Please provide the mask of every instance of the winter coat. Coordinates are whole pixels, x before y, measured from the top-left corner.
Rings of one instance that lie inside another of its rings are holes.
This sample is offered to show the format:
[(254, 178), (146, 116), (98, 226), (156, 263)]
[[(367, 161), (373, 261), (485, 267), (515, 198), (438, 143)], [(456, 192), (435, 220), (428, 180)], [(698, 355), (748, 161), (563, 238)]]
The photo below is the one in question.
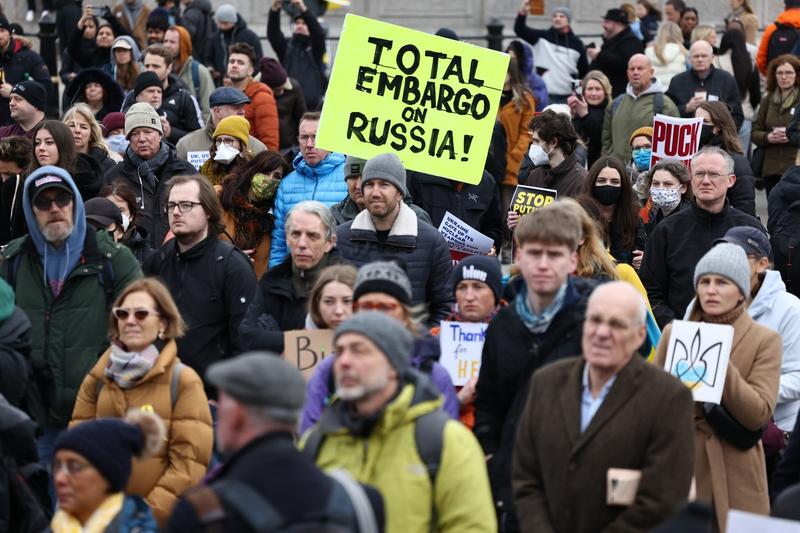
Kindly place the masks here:
[(742, 6), (736, 11), (731, 11), (724, 19), (727, 27), (728, 22), (736, 20), (736, 21), (740, 21), (744, 29), (746, 41), (751, 44), (756, 44), (756, 38), (759, 26), (760, 26), (758, 18), (755, 14), (746, 12)]
[[(455, 420), (459, 420), (460, 403), (448, 371), (437, 362), (440, 356), (440, 347), (438, 337), (425, 335), (414, 339), (414, 347), (410, 362), (411, 367), (426, 375), (439, 392), (443, 398), (442, 410)], [(326, 357), (316, 367), (313, 375), (306, 385), (306, 399), (300, 423), (300, 434), (304, 433), (319, 421), (323, 411), (331, 401), (335, 392), (331, 386), (334, 382), (333, 375), (333, 368), (336, 357)]]
[[(751, 67), (746, 79), (745, 90), (744, 94), (740, 93), (744, 120), (754, 120), (755, 110), (762, 99), (760, 75), (755, 65), (754, 59), (750, 58), (751, 63)], [(729, 50), (724, 53), (716, 55), (714, 59), (714, 66), (727, 72), (736, 77), (736, 75), (733, 64), (732, 50)]]
[[(326, 512), (334, 481), (314, 465), (313, 461), (297, 451), (291, 432), (269, 431), (257, 436), (232, 454), (207, 483), (213, 488), (216, 483), (235, 482), (242, 483), (271, 505), (290, 524), (308, 521)], [(204, 525), (197, 516), (194, 506), (184, 497), (176, 505), (165, 531), (171, 533), (192, 533), (204, 530)], [(227, 505), (223, 502), (227, 514), (220, 523), (221, 531), (234, 532), (246, 532), (251, 530), (237, 513), (228, 511)], [(372, 487), (362, 487), (366, 493), (367, 500), (372, 508), (380, 531), (385, 520), (381, 495)]]
[(536, 105), (536, 112), (542, 112), (549, 102), (549, 98), (547, 86), (541, 76), (537, 75), (532, 47), (519, 40), (515, 40), (511, 44), (518, 43), (514, 49), (521, 52), (521, 58), (517, 58), (519, 68), (528, 88), (533, 94)]
[(707, 91), (707, 99), (714, 97), (729, 106), (737, 128), (741, 127), (744, 117), (741, 102), (742, 100), (736, 80), (731, 74), (712, 65), (709, 73), (704, 79), (700, 79), (692, 69), (673, 76), (668, 88), (667, 94), (677, 106), (682, 117), (693, 117), (694, 113), (686, 112), (686, 105), (694, 96), (697, 90)]
[(768, 212), (767, 229), (770, 234), (776, 233), (778, 228), (777, 225), (782, 216), (788, 209), (793, 202), (800, 201), (800, 166), (792, 165), (787, 170), (772, 190), (768, 198)]
[[(188, 88), (178, 76), (171, 73), (168, 77), (168, 87), (163, 90), (162, 105), (157, 111), (160, 116), (165, 114), (171, 128), (169, 136), (164, 139), (174, 146), (186, 134), (199, 130), (204, 126), (201, 109), (197, 101)], [(135, 97), (132, 92), (126, 96), (122, 109), (125, 113), (129, 107), (135, 103)]]
[(643, 221), (643, 226), (648, 239), (659, 223), (664, 219), (692, 205), (692, 201), (684, 196), (676, 208), (669, 213), (665, 215), (661, 209), (652, 204), (650, 205), (649, 214), (647, 221)]
[(29, 418), (28, 414), (14, 406), (0, 393), (0, 462), (0, 526), (0, 530), (8, 532), (19, 530), (26, 520), (30, 526), (29, 530), (33, 531), (47, 526), (46, 519), (43, 513), (39, 519), (29, 516), (28, 510), (14, 501), (10, 484), (10, 476), (16, 474), (6, 465), (14, 465), (18, 468), (38, 461), (36, 445), (36, 424)]
[(4, 182), (0, 182), (0, 247), (14, 239), (23, 236), (27, 233), (27, 227), (22, 209), (23, 187), (25, 176), (24, 172), (10, 178)]
[(282, 151), (298, 145), (299, 123), (302, 116), (306, 111), (307, 107), (302, 88), (297, 80), (291, 78), (287, 78), (287, 82), (279, 93), (275, 98), (278, 114), (279, 123), (280, 141), (279, 149)]
[(588, 67), (592, 70), (601, 70), (608, 78), (612, 87), (612, 98), (624, 93), (628, 84), (627, 75), (627, 65), (630, 58), (637, 53), (644, 53), (644, 43), (637, 38), (629, 28), (626, 28), (619, 33), (609, 39), (605, 39), (599, 53)]
[[(359, 211), (357, 205), (352, 201), (348, 195), (340, 202), (330, 207), (331, 213), (335, 219), (337, 226), (353, 220), (358, 215)], [(406, 195), (404, 201), (414, 212), (419, 220), (428, 224), (433, 225), (430, 217), (426, 211), (411, 202), (411, 195)]]
[(535, 29), (526, 25), (526, 15), (518, 15), (515, 21), (514, 30), (516, 35), (532, 45), (536, 60), (536, 68), (544, 70), (543, 78), (550, 96), (566, 97), (572, 92), (572, 80), (582, 78), (589, 71), (583, 42), (570, 30), (565, 33), (559, 31), (552, 27), (546, 30)]
[(299, 82), (299, 86), (303, 93), (307, 109), (311, 111), (320, 109), (327, 87), (326, 68), (324, 57), (326, 52), (325, 33), (316, 17), (308, 10), (299, 15), (304, 21), (309, 31), (309, 36), (294, 34), (287, 40), (280, 27), (280, 11), (270, 9), (268, 14), (267, 27), (267, 36), (270, 44), (289, 77)]
[(124, 97), (121, 87), (105, 72), (98, 68), (89, 68), (81, 70), (65, 89), (62, 100), (62, 109), (66, 111), (75, 104), (81, 102), (85, 102), (85, 91), (86, 85), (90, 82), (100, 82), (103, 88), (105, 98), (105, 102), (102, 108), (94, 114), (95, 119), (99, 122), (110, 112), (116, 112), (120, 110)]
[(518, 530), (511, 491), (512, 456), (517, 430), (526, 401), (531, 377), (536, 370), (554, 361), (581, 353), (581, 338), (586, 305), (589, 296), (597, 283), (589, 280), (570, 277), (563, 304), (544, 333), (533, 334), (520, 319), (514, 304), (502, 308), (487, 328), (483, 347), (481, 368), (476, 388), (474, 433), (480, 443), (485, 455), (493, 455), (487, 463), (497, 515), (507, 531)]
[(790, 437), (782, 458), (774, 472), (771, 481), (770, 492), (773, 503), (783, 490), (800, 483), (800, 417), (798, 417), (793, 428), (792, 435), (795, 437)]
[[(205, 65), (191, 57), (187, 57), (178, 75), (184, 85), (196, 100), (201, 110), (202, 117), (204, 122), (208, 122), (210, 118), (209, 98), (211, 93), (215, 90), (215, 85), (212, 77), (208, 69)], [(197, 85), (195, 85), (194, 74), (193, 74), (195, 68), (197, 72)], [(199, 94), (196, 90), (199, 89)]]
[(213, 10), (210, 0), (191, 0), (184, 8), (181, 18), (181, 24), (188, 32), (191, 37), (192, 45), (192, 57), (200, 63), (204, 65), (210, 65), (211, 57), (211, 38), (216, 26), (213, 20)]
[(758, 292), (748, 308), (748, 314), (759, 324), (779, 333), (782, 341), (781, 375), (777, 403), (774, 415), (775, 422), (783, 431), (791, 432), (800, 409), (800, 299), (786, 291), (786, 287), (778, 271), (767, 270)]
[[(251, 264), (246, 256), (227, 241), (219, 240), (215, 234), (210, 236), (186, 251), (180, 252), (175, 239), (171, 239), (152, 255), (143, 266), (143, 272), (160, 277), (170, 291), (187, 326), (187, 334), (177, 341), (179, 354), (183, 354), (182, 360), (203, 377), (208, 366), (215, 362), (241, 354), (238, 332), (238, 327), (256, 290), (256, 279)], [(209, 395), (214, 398), (213, 389), (208, 388)]]
[(507, 146), (505, 155), (506, 161), (506, 171), (503, 185), (510, 186), (516, 186), (520, 163), (531, 143), (532, 134), (529, 128), (530, 121), (535, 116), (535, 101), (528, 95), (526, 101), (527, 105), (518, 110), (512, 100), (502, 107), (498, 114), (498, 120), (502, 123), (505, 133)]
[(256, 57), (254, 68), (258, 66), (263, 56), (263, 52), (260, 40), (257, 34), (247, 27), (246, 21), (237, 12), (237, 21), (232, 29), (224, 32), (217, 27), (211, 36), (211, 65), (218, 72), (223, 74), (227, 72), (228, 54), (228, 50), (231, 45), (238, 42), (243, 42), (253, 47)]
[(434, 228), (438, 228), (446, 213), (449, 212), (493, 240), (496, 250), (500, 250), (502, 243), (503, 225), (501, 215), (501, 204), (498, 186), (490, 174), (484, 171), (481, 181), (476, 186), (415, 171), (407, 171), (407, 182), (410, 192), (416, 203), (430, 215), (430, 222)]
[[(12, 308), (11, 314), (0, 322), (0, 394), (14, 406), (21, 406), (27, 388), (32, 377), (29, 373), (31, 345), (31, 323), (24, 311), (11, 303), (7, 302)], [(1, 292), (0, 296), (13, 298), (13, 294), (6, 283), (6, 288), (10, 293)]]
[(128, 34), (133, 36), (137, 43), (140, 49), (144, 49), (147, 45), (146, 24), (152, 9), (143, 2), (139, 15), (135, 20), (132, 27), (125, 13), (125, 1), (117, 5), (112, 8), (112, 13), (117, 19)]
[(75, 168), (72, 172), (72, 176), (77, 186), (83, 200), (87, 201), (95, 197), (100, 190), (103, 184), (103, 170), (98, 160), (91, 156), (86, 154), (78, 153), (75, 163)]
[(658, 28), (660, 21), (660, 16), (656, 16), (651, 14), (649, 14), (639, 19), (640, 25), (641, 30), (643, 34), (645, 42), (649, 42), (653, 40), (657, 34)]
[(763, 166), (759, 176), (781, 176), (790, 167), (794, 165), (798, 150), (796, 146), (790, 142), (782, 144), (772, 144), (767, 139), (768, 134), (776, 127), (787, 127), (792, 120), (795, 109), (800, 103), (800, 92), (795, 88), (786, 100), (781, 103), (781, 94), (779, 89), (767, 94), (758, 110), (752, 125), (751, 139), (764, 153)]
[(252, 102), (244, 105), (245, 117), (251, 124), (250, 132), (271, 150), (277, 151), (280, 143), (278, 111), (275, 99), (272, 91), (266, 84), (250, 80), (244, 92)]
[(304, 160), (302, 154), (298, 154), (293, 161), (295, 170), (282, 179), (277, 191), (273, 211), (275, 218), (275, 226), (273, 230), (270, 257), (270, 267), (276, 266), (283, 262), (287, 256), (285, 225), (286, 218), (294, 205), (304, 200), (318, 200), (329, 207), (347, 197), (347, 186), (343, 176), (345, 156), (338, 153), (330, 153), (327, 157), (313, 167)]
[[(269, 256), (271, 240), (271, 231), (262, 235), (257, 247), (248, 255), (257, 280), (261, 278), (268, 268)], [(232, 213), (223, 208), (223, 212), (222, 223), (225, 228), (225, 233), (219, 236), (221, 239), (233, 242), (230, 237), (235, 237), (237, 222)]]
[(653, 44), (647, 47), (644, 53), (651, 62), (654, 70), (654, 77), (660, 82), (663, 87), (668, 87), (672, 78), (676, 75), (687, 71), (686, 64), (688, 56), (688, 52), (679, 44), (670, 42), (665, 44), (662, 54), (664, 59), (663, 63), (657, 56)]
[[(176, 154), (179, 159), (187, 161), (189, 152), (209, 152), (211, 146), (213, 142), (213, 136), (216, 126), (209, 122), (201, 129), (190, 133), (180, 139), (176, 145)], [(248, 148), (254, 155), (267, 150), (261, 141), (250, 135), (248, 141)]]
[(557, 191), (559, 197), (575, 197), (581, 194), (588, 175), (587, 170), (577, 162), (577, 156), (573, 152), (554, 168), (547, 166), (531, 167), (524, 177), (520, 177), (519, 184), (528, 186), (553, 189)]
[(587, 166), (589, 167), (600, 157), (602, 148), (602, 139), (606, 109), (609, 103), (607, 99), (597, 106), (591, 105), (588, 106), (588, 112), (585, 117), (573, 116), (573, 124), (579, 136), (586, 144), (588, 148), (588, 155)]
[(424, 304), (429, 315), (429, 322), (437, 323), (449, 313), (453, 298), (452, 292), (449, 288), (449, 279), (452, 269), (452, 261), (448, 245), (440, 233), (430, 225), (419, 222), (415, 214), (405, 203), (400, 203), (400, 209), (387, 238), (383, 243), (378, 240), (376, 230), (369, 212), (365, 209), (350, 222), (337, 227), (337, 247), (343, 260), (348, 261), (359, 267), (367, 263), (396, 256), (404, 261), (412, 288), (412, 305)]
[[(284, 352), (284, 331), (305, 329), (305, 321), (308, 308), (306, 295), (299, 295), (293, 286), (291, 257), (287, 257), (283, 263), (270, 269), (259, 279), (250, 304), (238, 330), (242, 350), (265, 350), (280, 353)], [(334, 248), (327, 256), (327, 265), (339, 264), (341, 261), (338, 251)]]
[[(740, 450), (717, 435), (705, 418), (702, 403), (695, 403), (693, 420), (695, 427), (694, 472), (698, 500), (712, 502), (716, 512), (718, 531), (725, 531), (729, 508), (768, 516), (770, 510), (763, 445), (760, 441), (749, 450)], [(754, 322), (748, 313), (743, 313), (732, 323), (734, 335), (721, 403), (735, 420), (750, 431), (765, 427), (774, 411), (779, 385), (781, 358), (781, 339), (777, 333)], [(664, 367), (671, 330), (671, 324), (664, 329), (653, 363), (660, 367)], [(692, 320), (699, 320), (699, 305), (692, 312)]]
[(110, 156), (105, 150), (97, 146), (89, 148), (88, 155), (100, 166), (100, 177), (102, 178), (106, 172), (116, 165), (117, 161)]
[(203, 389), (203, 382), (197, 373), (189, 367), (183, 367), (180, 371), (176, 398), (172, 398), (171, 383), (176, 364), (180, 362), (175, 341), (171, 339), (161, 350), (152, 369), (131, 388), (123, 389), (112, 379), (105, 376), (105, 370), (110, 364), (111, 347), (106, 351), (83, 381), (77, 399), (70, 426), (98, 418), (123, 418), (129, 409), (151, 410), (163, 420), (167, 428), (167, 443), (152, 457), (134, 460), (126, 493), (145, 498), (162, 527), (179, 495), (186, 489), (200, 482), (205, 474), (213, 451), (213, 437), (208, 400)]
[[(642, 282), (647, 290), (652, 309), (659, 326), (663, 328), (677, 316), (683, 316), (685, 310), (695, 293), (693, 278), (696, 264), (712, 246), (715, 240), (724, 236), (728, 229), (737, 226), (751, 226), (764, 231), (760, 222), (755, 218), (732, 207), (727, 203), (720, 213), (711, 213), (701, 208), (694, 201), (690, 207), (677, 212), (661, 221), (650, 236), (646, 245), (644, 257), (639, 273)], [(691, 234), (691, 238), (684, 237)]]
[[(13, 37), (5, 51), (0, 51), (0, 68), (3, 73), (3, 81), (13, 86), (21, 81), (30, 80), (37, 81), (49, 91), (51, 86), (49, 71), (41, 56), (30, 48), (30, 42), (26, 43)], [(9, 98), (0, 97), (0, 126), (8, 125), (13, 123), (8, 106)]]
[(674, 102), (664, 94), (665, 88), (658, 80), (651, 80), (652, 84), (638, 96), (634, 93), (632, 87), (628, 85), (620, 103), (612, 114), (613, 103), (607, 106), (603, 123), (602, 146), (602, 154), (615, 156), (625, 163), (631, 160), (631, 154), (630, 135), (639, 128), (652, 126), (655, 113), (655, 104), (656, 94), (661, 94), (663, 105), (660, 114), (673, 117), (680, 117), (679, 112)]
[(164, 195), (164, 185), (172, 176), (186, 174), (196, 174), (194, 167), (185, 160), (178, 158), (174, 148), (170, 145), (166, 144), (169, 154), (167, 160), (155, 173), (157, 180), (154, 189), (145, 178), (143, 179), (139, 176), (137, 168), (126, 154), (123, 159), (107, 172), (104, 176), (106, 183), (111, 183), (117, 179), (125, 180), (134, 190), (138, 192), (136, 200), (139, 210), (137, 214), (137, 225), (143, 228), (149, 237), (151, 246), (155, 248), (160, 247), (168, 231), (168, 219), (163, 207), (166, 202)]
[[(7, 275), (6, 262), (17, 262), (15, 284), (17, 305), (24, 310), (32, 324), (31, 337), (33, 341), (31, 359), (47, 411), (47, 426), (64, 428), (69, 420), (80, 385), (107, 345), (104, 325), (107, 321), (111, 301), (131, 282), (141, 277), (142, 273), (133, 255), (122, 245), (113, 243), (107, 232), (96, 233), (94, 229), (87, 225), (81, 261), (68, 276), (58, 297), (54, 298), (51, 290), (44, 289), (42, 262), (29, 235), (12, 241), (0, 255), (0, 272), (5, 279)], [(106, 260), (110, 261), (113, 269), (113, 287), (109, 296), (100, 281), (100, 269), (105, 268)], [(102, 325), (88, 328), (87, 324)]]
[(368, 435), (356, 435), (342, 423), (344, 402), (336, 402), (325, 411), (316, 429), (324, 435), (315, 463), (324, 470), (339, 468), (346, 470), (360, 482), (372, 485), (382, 493), (386, 508), (386, 533), (421, 533), (433, 530), (441, 532), (495, 532), (497, 527), (491, 508), (491, 499), (483, 454), (469, 430), (454, 420), (448, 421), (443, 430), (441, 459), (433, 487), (426, 468), (413, 444), (416, 418), (440, 408), (441, 401), (436, 390), (424, 376), (410, 370), (401, 391), (386, 406)]
[[(571, 358), (556, 362), (535, 373), (517, 436), (514, 457), (513, 482), (515, 502), (522, 531), (550, 531), (562, 533), (590, 533), (602, 531), (650, 531), (680, 508), (688, 496), (692, 479), (694, 442), (691, 419), (693, 404), (690, 390), (678, 380), (635, 354), (617, 374), (608, 394), (584, 431), (580, 431), (582, 414), (582, 380), (586, 363), (583, 358)], [(642, 475), (634, 504), (629, 506), (612, 506), (607, 504), (607, 475), (610, 468), (622, 468), (640, 471)], [(631, 420), (637, 420), (637, 431), (630, 431)]]
[(792, 26), (797, 29), (800, 29), (800, 9), (796, 8), (790, 8), (780, 13), (776, 18), (775, 22), (766, 26), (760, 40), (756, 61), (759, 71), (765, 76), (767, 75), (768, 57), (768, 50), (771, 36), (777, 28), (776, 23)]
[(128, 230), (124, 233), (122, 238), (119, 242), (129, 248), (137, 260), (141, 266), (154, 251), (149, 242), (145, 230), (134, 225), (130, 225)]

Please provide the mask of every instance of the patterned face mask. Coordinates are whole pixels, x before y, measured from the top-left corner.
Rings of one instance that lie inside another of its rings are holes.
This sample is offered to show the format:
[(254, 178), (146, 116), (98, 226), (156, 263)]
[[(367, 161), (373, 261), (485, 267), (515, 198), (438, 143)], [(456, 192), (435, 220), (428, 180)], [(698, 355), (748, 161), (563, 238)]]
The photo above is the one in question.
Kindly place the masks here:
[(263, 173), (256, 173), (253, 177), (251, 184), (252, 194), (253, 200), (257, 202), (263, 202), (273, 198), (280, 183), (280, 179), (276, 179)]
[(681, 200), (681, 193), (679, 189), (651, 188), (651, 196), (653, 204), (661, 208), (666, 211), (671, 211), (677, 207)]

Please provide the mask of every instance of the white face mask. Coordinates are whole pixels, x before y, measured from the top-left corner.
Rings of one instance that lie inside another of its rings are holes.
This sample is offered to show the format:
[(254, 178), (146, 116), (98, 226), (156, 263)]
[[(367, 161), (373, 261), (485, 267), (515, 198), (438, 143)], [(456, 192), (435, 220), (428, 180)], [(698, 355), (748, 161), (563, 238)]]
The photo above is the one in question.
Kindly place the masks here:
[(129, 216), (124, 213), (121, 214), (122, 220), (122, 224), (123, 232), (128, 230), (130, 224), (130, 220)]
[(677, 207), (681, 200), (681, 193), (679, 189), (673, 189), (651, 188), (651, 196), (653, 204), (667, 211), (671, 211)]
[(236, 149), (225, 144), (222, 144), (216, 148), (216, 154), (214, 160), (224, 164), (228, 164), (231, 162), (239, 155), (240, 151)]
[(549, 152), (545, 152), (541, 146), (535, 143), (532, 143), (529, 149), (528, 155), (534, 165), (539, 166), (545, 165), (549, 163), (549, 155), (552, 151), (552, 148)]
[(124, 134), (116, 134), (106, 138), (106, 142), (108, 143), (110, 148), (115, 152), (123, 154), (130, 143)]

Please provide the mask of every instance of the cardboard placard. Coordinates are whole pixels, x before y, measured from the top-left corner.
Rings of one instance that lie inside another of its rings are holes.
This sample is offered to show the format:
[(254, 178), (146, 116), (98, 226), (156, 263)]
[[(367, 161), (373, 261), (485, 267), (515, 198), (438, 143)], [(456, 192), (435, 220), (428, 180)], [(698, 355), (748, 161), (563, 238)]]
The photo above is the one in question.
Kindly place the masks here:
[(665, 364), (665, 370), (680, 380), (692, 390), (694, 401), (719, 404), (722, 396), (732, 344), (734, 331), (731, 325), (675, 320), (672, 325)]
[(494, 243), (492, 239), (473, 228), (448, 211), (447, 211), (440, 224), (438, 230), (446, 240), (451, 250), (462, 252), (469, 254), (489, 254)]
[(294, 330), (284, 332), (284, 359), (293, 364), (302, 372), (306, 380), (310, 379), (316, 367), (322, 360), (333, 352), (333, 330)]
[(483, 344), (488, 323), (474, 323), (442, 321), (439, 336), (441, 352), (439, 363), (449, 372), (454, 385), (459, 386), (466, 385), (471, 378), (478, 375), (481, 362)]
[(367, 159), (382, 153), (395, 152), (406, 168), (476, 185), (481, 179), (492, 135), (509, 60), (508, 54), (348, 13), (344, 21), (316, 139), (317, 145), (326, 150), (340, 152)]
[(513, 194), (509, 208), (509, 210), (517, 213), (521, 216), (527, 215), (532, 213), (537, 209), (550, 204), (557, 199), (557, 191), (550, 189), (518, 185)]
[(210, 158), (210, 152), (206, 150), (207, 151), (193, 151), (187, 152), (187, 161), (191, 164), (199, 171), (204, 162)]
[(652, 152), (650, 166), (654, 165), (661, 159), (671, 159), (680, 161), (689, 169), (692, 156), (699, 150), (701, 129), (703, 124), (703, 118), (676, 118), (658, 114), (654, 116), (653, 127)]

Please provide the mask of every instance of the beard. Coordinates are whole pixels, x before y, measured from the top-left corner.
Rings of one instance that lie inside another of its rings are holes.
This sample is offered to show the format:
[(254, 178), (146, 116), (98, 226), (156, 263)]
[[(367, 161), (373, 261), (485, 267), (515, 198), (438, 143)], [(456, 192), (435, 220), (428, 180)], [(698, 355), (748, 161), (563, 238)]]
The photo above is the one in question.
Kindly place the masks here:
[(72, 233), (74, 229), (74, 225), (71, 221), (67, 220), (58, 225), (51, 224), (47, 224), (42, 228), (40, 228), (42, 234), (48, 243), (64, 242)]
[(386, 388), (389, 383), (389, 375), (379, 375), (373, 378), (367, 378), (356, 385), (348, 386), (342, 386), (340, 376), (336, 376), (336, 395), (343, 401), (349, 402), (362, 400)]

